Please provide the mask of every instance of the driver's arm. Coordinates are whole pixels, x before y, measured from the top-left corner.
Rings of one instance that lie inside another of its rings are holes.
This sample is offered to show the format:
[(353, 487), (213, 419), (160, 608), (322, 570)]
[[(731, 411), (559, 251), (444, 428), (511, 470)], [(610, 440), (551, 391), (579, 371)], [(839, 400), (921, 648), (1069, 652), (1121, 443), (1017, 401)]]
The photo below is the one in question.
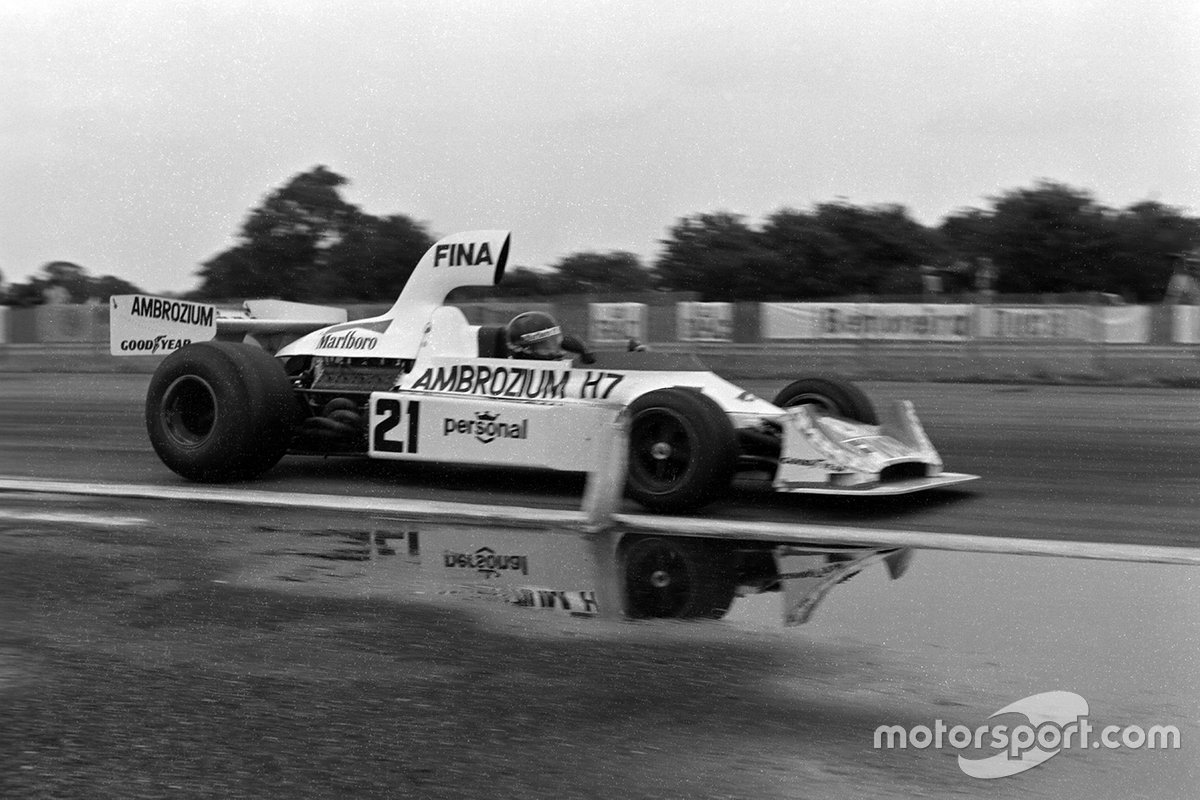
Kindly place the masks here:
[(581, 363), (587, 364), (591, 364), (595, 362), (595, 355), (591, 352), (583, 341), (573, 335), (568, 334), (564, 334), (562, 340), (562, 349), (567, 352), (573, 353), (579, 355)]

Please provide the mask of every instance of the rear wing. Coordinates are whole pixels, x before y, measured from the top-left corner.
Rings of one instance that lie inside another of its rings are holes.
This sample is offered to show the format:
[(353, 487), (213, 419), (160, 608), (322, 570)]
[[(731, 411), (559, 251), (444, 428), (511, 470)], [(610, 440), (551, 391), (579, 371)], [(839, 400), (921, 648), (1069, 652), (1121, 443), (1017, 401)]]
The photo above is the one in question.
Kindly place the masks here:
[(216, 339), (238, 341), (250, 336), (272, 353), (287, 342), (312, 331), (347, 320), (347, 312), (340, 308), (274, 300), (245, 301), (241, 310), (225, 310), (209, 304), (143, 295), (115, 295), (110, 298), (110, 353), (115, 356), (165, 355), (191, 343)]
[(110, 352), (116, 356), (166, 354), (195, 341), (251, 337), (271, 353), (294, 343), (283, 355), (317, 355), (325, 357), (360, 357), (366, 354), (387, 358), (413, 359), (425, 335), (426, 325), (434, 311), (443, 304), (448, 293), (459, 287), (497, 285), (503, 277), (509, 256), (510, 233), (502, 229), (460, 232), (439, 239), (419, 260), (390, 310), (381, 316), (355, 321), (352, 329), (340, 336), (307, 335), (328, 327), (348, 323), (344, 309), (274, 300), (245, 301), (243, 311), (224, 312), (209, 304), (139, 295), (117, 295), (110, 299)]

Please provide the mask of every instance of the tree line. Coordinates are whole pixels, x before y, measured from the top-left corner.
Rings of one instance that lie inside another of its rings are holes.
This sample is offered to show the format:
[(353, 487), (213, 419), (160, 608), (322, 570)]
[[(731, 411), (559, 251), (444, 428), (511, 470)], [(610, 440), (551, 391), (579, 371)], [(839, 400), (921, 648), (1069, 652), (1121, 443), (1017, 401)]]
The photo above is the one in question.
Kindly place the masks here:
[(111, 295), (142, 292), (137, 286), (121, 278), (111, 275), (93, 276), (83, 267), (72, 262), (54, 261), (46, 264), (27, 281), (5, 287), (0, 274), (0, 304), (21, 307), (33, 306), (48, 303), (80, 304), (89, 303), (106, 303)]
[(921, 225), (900, 205), (861, 207), (844, 202), (822, 203), (809, 210), (781, 209), (755, 228), (741, 215), (726, 213), (699, 214), (679, 220), (671, 229), (653, 269), (659, 288), (699, 290), (706, 298), (753, 300), (817, 299), (843, 296), (913, 294), (922, 292), (922, 273), (939, 273), (947, 292), (969, 292), (978, 288), (979, 271), (990, 264), (990, 289), (1000, 293), (1042, 293), (1103, 292), (1120, 295), (1131, 302), (1152, 302), (1161, 299), (1179, 256), (1200, 240), (1200, 220), (1162, 203), (1147, 200), (1119, 210), (1100, 205), (1088, 191), (1042, 180), (1031, 187), (1009, 190), (992, 199), (990, 208), (955, 211), (935, 227)]
[[(948, 293), (978, 289), (981, 266), (988, 264), (989, 288), (1001, 293), (1108, 292), (1137, 303), (1161, 300), (1178, 255), (1200, 243), (1200, 220), (1173, 206), (1148, 199), (1120, 209), (1104, 206), (1088, 191), (1047, 179), (991, 197), (987, 207), (956, 210), (935, 226), (923, 225), (901, 204), (861, 206), (842, 201), (819, 203), (808, 209), (781, 208), (756, 225), (743, 215), (727, 211), (699, 213), (675, 220), (651, 264), (625, 251), (575, 252), (548, 266), (513, 268), (492, 295), (521, 296), (673, 290), (698, 292), (704, 299), (762, 301), (921, 293), (923, 275), (939, 274)], [(200, 265), (198, 286), (185, 296), (214, 301), (258, 296), (309, 302), (386, 302), (397, 295), (417, 262), (436, 238), (425, 224), (403, 215), (371, 216), (341, 197), (347, 178), (318, 165), (273, 190), (244, 220), (233, 245)], [(29, 282), (8, 288), (8, 303), (30, 304), (63, 276), (60, 261)], [(72, 272), (71, 297), (138, 290), (111, 276), (91, 280), (85, 292)]]

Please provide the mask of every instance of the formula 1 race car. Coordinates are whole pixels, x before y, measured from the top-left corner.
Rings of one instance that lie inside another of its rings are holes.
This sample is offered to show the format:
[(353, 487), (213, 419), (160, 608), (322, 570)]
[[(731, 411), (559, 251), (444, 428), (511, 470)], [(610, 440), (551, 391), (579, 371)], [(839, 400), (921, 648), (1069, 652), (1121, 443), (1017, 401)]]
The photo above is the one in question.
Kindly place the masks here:
[(223, 317), (213, 306), (139, 295), (115, 296), (111, 302), (111, 351), (118, 356), (167, 353), (151, 379), (146, 402), (146, 423), (152, 445), (163, 462), (182, 477), (218, 483), (251, 478), (273, 467), (285, 453), (360, 454), (379, 459), (532, 467), (568, 471), (586, 471), (599, 442), (619, 413), (628, 414), (629, 448), (627, 494), (652, 511), (692, 511), (719, 496), (738, 471), (767, 471), (775, 491), (865, 495), (899, 494), (968, 481), (977, 476), (946, 472), (909, 403), (898, 403), (881, 419), (869, 399), (854, 385), (830, 376), (797, 377), (768, 402), (717, 376), (691, 356), (650, 352), (592, 352), (568, 336), (565, 353), (551, 361), (514, 358), (505, 326), (475, 326), (444, 299), (453, 288), (500, 284), (509, 255), (510, 235), (505, 231), (475, 231), (444, 237), (426, 252), (388, 313), (348, 322), (344, 311), (277, 301), (247, 301), (245, 314)]

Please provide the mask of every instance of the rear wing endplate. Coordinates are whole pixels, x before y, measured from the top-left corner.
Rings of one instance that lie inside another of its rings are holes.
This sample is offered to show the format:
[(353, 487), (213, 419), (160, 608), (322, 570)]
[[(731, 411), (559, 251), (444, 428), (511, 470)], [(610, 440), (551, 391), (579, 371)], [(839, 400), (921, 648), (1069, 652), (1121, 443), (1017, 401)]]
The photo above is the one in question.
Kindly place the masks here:
[(115, 356), (165, 355), (191, 343), (218, 339), (239, 341), (250, 335), (273, 352), (286, 341), (321, 328), (347, 321), (345, 309), (275, 300), (252, 300), (244, 302), (242, 310), (222, 310), (210, 304), (144, 295), (115, 295), (110, 298), (110, 353)]

